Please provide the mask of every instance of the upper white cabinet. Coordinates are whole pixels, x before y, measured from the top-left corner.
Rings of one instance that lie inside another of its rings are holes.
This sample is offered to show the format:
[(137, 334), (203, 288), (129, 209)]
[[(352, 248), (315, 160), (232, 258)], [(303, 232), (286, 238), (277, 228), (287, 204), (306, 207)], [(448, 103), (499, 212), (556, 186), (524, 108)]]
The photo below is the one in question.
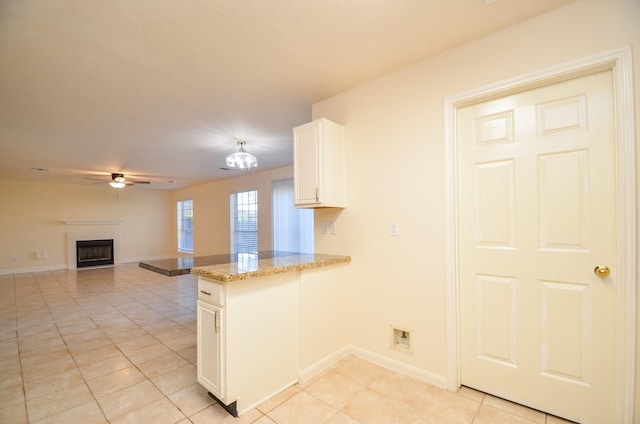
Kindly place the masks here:
[(346, 207), (345, 190), (345, 160), (344, 127), (323, 117), (308, 123), (294, 128), (294, 176), (295, 206), (301, 208), (332, 207), (342, 208)]

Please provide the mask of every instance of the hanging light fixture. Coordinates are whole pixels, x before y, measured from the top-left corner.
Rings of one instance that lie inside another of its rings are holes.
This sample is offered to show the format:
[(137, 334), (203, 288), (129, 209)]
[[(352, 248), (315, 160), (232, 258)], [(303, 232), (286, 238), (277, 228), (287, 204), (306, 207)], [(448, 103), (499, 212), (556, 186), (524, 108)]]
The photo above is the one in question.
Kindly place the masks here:
[(243, 147), (246, 143), (246, 141), (240, 140), (236, 142), (240, 147), (238, 152), (231, 154), (226, 157), (226, 164), (228, 168), (238, 170), (247, 170), (257, 166), (257, 161), (256, 157), (246, 152)]
[(125, 179), (123, 175), (121, 174), (113, 173), (112, 176), (112, 181), (108, 183), (111, 187), (116, 188), (121, 188), (125, 187)]

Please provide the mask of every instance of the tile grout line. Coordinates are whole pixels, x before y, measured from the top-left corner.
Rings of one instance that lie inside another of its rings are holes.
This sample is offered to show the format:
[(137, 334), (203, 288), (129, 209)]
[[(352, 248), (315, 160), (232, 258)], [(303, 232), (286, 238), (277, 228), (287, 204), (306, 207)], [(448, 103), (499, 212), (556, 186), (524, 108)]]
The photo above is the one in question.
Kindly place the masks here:
[(24, 373), (21, 360), (22, 356), (21, 352), (20, 345), (18, 318), (18, 306), (17, 283), (15, 275), (12, 276), (13, 284), (14, 310), (15, 330), (16, 346), (18, 353), (18, 363), (20, 367), (20, 373), (22, 386), (23, 406), (27, 422), (29, 422), (29, 418), (27, 405), (26, 392), (24, 382)]

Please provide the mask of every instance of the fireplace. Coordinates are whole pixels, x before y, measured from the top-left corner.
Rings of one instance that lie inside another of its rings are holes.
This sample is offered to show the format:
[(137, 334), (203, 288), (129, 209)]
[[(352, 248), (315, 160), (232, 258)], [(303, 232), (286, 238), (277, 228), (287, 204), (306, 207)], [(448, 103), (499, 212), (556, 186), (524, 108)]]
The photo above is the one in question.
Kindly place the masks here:
[(77, 268), (112, 265), (114, 264), (114, 239), (100, 239), (98, 240), (76, 240), (76, 264)]
[[(122, 262), (120, 249), (121, 243), (120, 244), (121, 237), (118, 222), (114, 221), (87, 221), (66, 221), (66, 224), (72, 226), (78, 225), (89, 227), (83, 231), (70, 231), (66, 233), (67, 268), (71, 270), (78, 269), (77, 264), (77, 241), (106, 240), (113, 240), (113, 265), (117, 265)], [(97, 231), (91, 231), (89, 226), (93, 224), (97, 226)], [(108, 226), (106, 225), (113, 222), (113, 225)], [(85, 269), (95, 265), (86, 266)]]

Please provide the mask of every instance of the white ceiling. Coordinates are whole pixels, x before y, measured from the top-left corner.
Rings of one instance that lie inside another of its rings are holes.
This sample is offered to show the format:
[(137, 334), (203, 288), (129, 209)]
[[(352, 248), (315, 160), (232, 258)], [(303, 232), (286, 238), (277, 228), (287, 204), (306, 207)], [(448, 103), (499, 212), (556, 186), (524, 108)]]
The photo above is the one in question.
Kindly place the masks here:
[(92, 184), (85, 178), (117, 172), (150, 180), (152, 188), (173, 188), (238, 175), (233, 171), (223, 171), (225, 155), (235, 151), (238, 138), (247, 140), (246, 150), (258, 157), (260, 170), (292, 163), (292, 128), (311, 119), (311, 104), (443, 51), (565, 4), (571, 0), (95, 0), (0, 0), (0, 179)]

